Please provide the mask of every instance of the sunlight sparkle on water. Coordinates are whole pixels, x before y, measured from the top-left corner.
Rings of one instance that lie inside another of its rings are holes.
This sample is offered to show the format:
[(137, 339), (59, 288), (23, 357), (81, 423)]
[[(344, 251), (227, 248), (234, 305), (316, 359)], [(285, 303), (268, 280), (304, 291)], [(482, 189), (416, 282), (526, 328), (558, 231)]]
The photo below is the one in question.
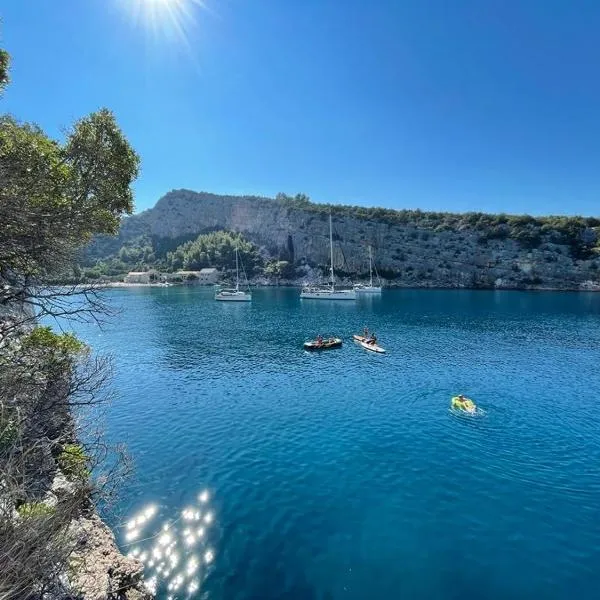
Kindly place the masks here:
[[(151, 519), (158, 513), (157, 505), (150, 505), (141, 510), (127, 522), (123, 537), (128, 541), (138, 536), (143, 528), (147, 528), (143, 539), (129, 552), (129, 556), (136, 557), (144, 564), (146, 576), (146, 585), (151, 593), (156, 594), (159, 589), (164, 587), (169, 590), (172, 600), (196, 593), (201, 589), (204, 574), (200, 575), (201, 566), (211, 564), (215, 558), (214, 550), (208, 546), (206, 527), (214, 521), (216, 515), (210, 509), (208, 491), (203, 491), (197, 498), (197, 506), (187, 506), (180, 510), (179, 517), (169, 522), (150, 524)], [(206, 513), (198, 510), (201, 503)]]
[(145, 580), (145, 583), (146, 587), (151, 594), (156, 594), (157, 584), (157, 579), (156, 577), (152, 577), (150, 578)]
[(198, 568), (199, 564), (197, 558), (193, 555), (189, 560), (186, 567), (186, 572), (188, 575), (192, 575)]

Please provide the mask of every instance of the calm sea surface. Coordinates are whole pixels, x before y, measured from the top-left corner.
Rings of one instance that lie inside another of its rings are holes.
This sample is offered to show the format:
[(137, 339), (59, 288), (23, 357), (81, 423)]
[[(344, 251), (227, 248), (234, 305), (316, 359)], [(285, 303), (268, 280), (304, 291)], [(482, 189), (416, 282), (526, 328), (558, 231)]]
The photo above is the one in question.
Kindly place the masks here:
[[(109, 440), (126, 442), (137, 468), (111, 518), (123, 549), (141, 558), (160, 596), (209, 598), (214, 600), (461, 599), (596, 599), (600, 597), (600, 294), (439, 291), (387, 291), (380, 297), (350, 302), (300, 301), (297, 289), (255, 290), (252, 304), (217, 303), (210, 289), (174, 288), (109, 291), (108, 298), (123, 311), (103, 331), (88, 325), (78, 331), (97, 350), (114, 354), (117, 396), (105, 417)], [(302, 341), (319, 333), (340, 335), (345, 341), (341, 349), (313, 355), (302, 351)], [(367, 324), (389, 352), (383, 356), (365, 352), (350, 339)], [(450, 398), (459, 392), (472, 397), (483, 411), (474, 418), (449, 411)]]

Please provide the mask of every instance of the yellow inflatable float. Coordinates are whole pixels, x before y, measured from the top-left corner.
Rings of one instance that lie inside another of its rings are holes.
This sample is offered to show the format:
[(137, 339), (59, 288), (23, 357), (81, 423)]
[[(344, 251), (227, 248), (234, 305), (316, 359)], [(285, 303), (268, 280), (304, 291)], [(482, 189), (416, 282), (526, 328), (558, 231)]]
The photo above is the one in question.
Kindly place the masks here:
[(470, 399), (462, 395), (452, 397), (451, 403), (451, 407), (457, 410), (461, 410), (468, 413), (475, 413), (477, 408), (474, 402)]

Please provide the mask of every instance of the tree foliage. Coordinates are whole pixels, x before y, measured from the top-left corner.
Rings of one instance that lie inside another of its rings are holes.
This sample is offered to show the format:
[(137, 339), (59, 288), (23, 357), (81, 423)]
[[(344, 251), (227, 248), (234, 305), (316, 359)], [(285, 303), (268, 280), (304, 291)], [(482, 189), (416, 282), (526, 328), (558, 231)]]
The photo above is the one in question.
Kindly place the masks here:
[(139, 159), (124, 137), (110, 111), (103, 109), (77, 122), (63, 144), (49, 138), (37, 126), (20, 123), (10, 116), (0, 117), (0, 178), (4, 184), (0, 189), (0, 221), (4, 224), (0, 235), (0, 263), (3, 277), (9, 278), (9, 273), (16, 273), (25, 278), (43, 279), (58, 273), (72, 262), (75, 251), (97, 233), (113, 234), (117, 232), (122, 214), (132, 213), (133, 199), (130, 185), (137, 175)]
[(303, 193), (299, 193), (294, 196), (289, 196), (283, 192), (279, 192), (276, 196), (275, 200), (283, 205), (295, 208), (302, 208), (310, 206), (311, 204), (309, 196)]
[(80, 444), (71, 443), (64, 445), (57, 459), (58, 465), (64, 475), (71, 479), (79, 480), (83, 480), (89, 477), (90, 473), (88, 467), (90, 463), (90, 459), (86, 454), (83, 448)]
[(240, 260), (248, 274), (254, 273), (260, 266), (262, 262), (258, 249), (255, 245), (245, 239), (241, 234), (224, 231), (218, 231), (199, 236), (194, 240), (181, 245), (174, 251), (167, 254), (167, 266), (173, 270), (181, 269), (188, 270), (196, 270), (211, 267), (227, 270), (235, 269), (235, 250), (237, 246)]
[(0, 49), (0, 94), (9, 82), (9, 74), (10, 56), (6, 50)]
[(49, 353), (55, 353), (60, 356), (69, 357), (83, 352), (86, 347), (78, 338), (71, 333), (67, 332), (60, 334), (53, 333), (51, 326), (38, 326), (22, 338), (22, 342), (24, 349), (39, 349)]
[(281, 260), (270, 260), (265, 266), (264, 272), (266, 276), (273, 277), (278, 280), (281, 278), (290, 279), (295, 276), (295, 270), (293, 266), (289, 261)]
[[(9, 116), (0, 116), (0, 598), (56, 598), (79, 597), (78, 589), (65, 590), (64, 577), (71, 555), (84, 540), (71, 529), (74, 521), (91, 515), (93, 497), (102, 490), (89, 476), (93, 469), (100, 475), (107, 449), (88, 422), (83, 436), (78, 435), (83, 409), (107, 399), (105, 383), (110, 375), (110, 363), (105, 359), (92, 356), (74, 335), (54, 333), (49, 327), (31, 327), (45, 316), (77, 318), (83, 314), (96, 316), (103, 306), (92, 287), (51, 286), (51, 279), (72, 268), (77, 252), (95, 233), (115, 234), (122, 216), (133, 211), (131, 184), (137, 174), (139, 160), (108, 110), (103, 109), (76, 122), (63, 141), (53, 140), (34, 124), (21, 123)], [(0, 88), (7, 83), (8, 54), (0, 50)], [(67, 486), (52, 485), (66, 475), (71, 478)], [(85, 438), (85, 449), (77, 440)]]

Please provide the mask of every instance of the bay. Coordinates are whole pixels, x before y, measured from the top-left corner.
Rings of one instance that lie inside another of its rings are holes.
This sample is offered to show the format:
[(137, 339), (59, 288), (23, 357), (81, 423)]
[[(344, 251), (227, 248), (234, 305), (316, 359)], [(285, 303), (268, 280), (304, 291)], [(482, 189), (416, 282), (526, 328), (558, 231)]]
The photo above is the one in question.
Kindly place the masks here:
[[(119, 503), (108, 516), (124, 551), (142, 556), (160, 597), (192, 597), (218, 599), (350, 599), (425, 598), (430, 599), (597, 598), (600, 585), (600, 294), (415, 290), (384, 290), (382, 296), (350, 302), (300, 301), (297, 289), (254, 289), (252, 304), (214, 302), (211, 290), (198, 287), (115, 289), (106, 295), (121, 312), (102, 330), (90, 325), (77, 325), (78, 333), (99, 352), (114, 355), (116, 398), (104, 416), (108, 440), (125, 442), (135, 462), (136, 474), (122, 489)], [(302, 342), (319, 334), (344, 337), (342, 349), (319, 353), (303, 352)], [(387, 355), (368, 354), (351, 340), (365, 325), (375, 332)], [(460, 392), (474, 399), (482, 411), (475, 418), (449, 411), (450, 398)]]

